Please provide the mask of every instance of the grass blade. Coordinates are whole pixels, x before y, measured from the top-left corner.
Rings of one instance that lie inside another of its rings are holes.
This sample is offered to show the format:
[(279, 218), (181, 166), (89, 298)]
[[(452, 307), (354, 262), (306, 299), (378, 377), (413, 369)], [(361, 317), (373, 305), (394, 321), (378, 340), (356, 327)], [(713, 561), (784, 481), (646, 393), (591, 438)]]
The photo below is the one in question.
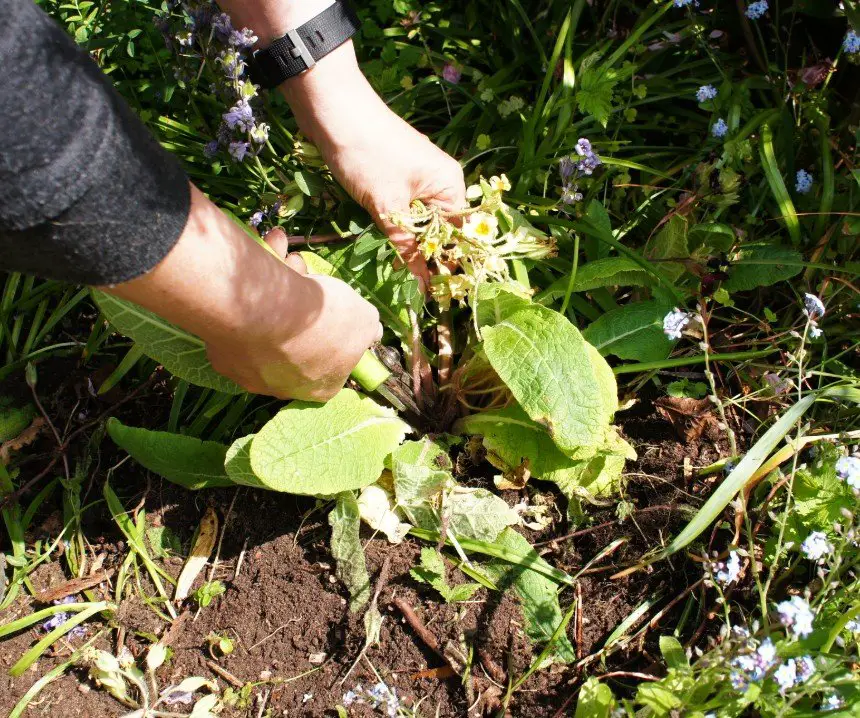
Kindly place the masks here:
[[(106, 610), (115, 610), (115, 605), (108, 602), (104, 601), (91, 604), (77, 615), (71, 618), (46, 635), (26, 652), (22, 656), (12, 667), (8, 673), (13, 677), (17, 677), (23, 674), (54, 642), (74, 628), (97, 613)], [(67, 610), (69, 605), (64, 606)]]
[(766, 123), (761, 126), (761, 138), (760, 153), (764, 172), (779, 209), (779, 215), (784, 220), (793, 244), (797, 247), (801, 242), (801, 229), (795, 208), (787, 189), (776, 159), (773, 146), (773, 134), (770, 125)]
[(758, 468), (768, 457), (777, 445), (819, 396), (813, 393), (808, 395), (792, 406), (755, 444), (722, 483), (696, 515), (661, 553), (659, 558), (664, 558), (684, 548), (711, 525), (739, 492)]

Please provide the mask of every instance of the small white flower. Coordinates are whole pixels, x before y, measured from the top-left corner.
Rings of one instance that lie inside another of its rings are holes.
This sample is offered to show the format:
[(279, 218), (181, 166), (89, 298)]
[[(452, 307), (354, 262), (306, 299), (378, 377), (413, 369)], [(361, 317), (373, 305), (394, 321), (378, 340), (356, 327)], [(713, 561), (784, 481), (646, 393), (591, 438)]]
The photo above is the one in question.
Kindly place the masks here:
[(822, 336), (823, 332), (815, 321), (810, 322), (809, 333), (810, 337), (814, 339), (818, 339)]
[(837, 473), (840, 478), (846, 481), (849, 486), (856, 490), (860, 490), (860, 458), (853, 456), (846, 456), (837, 460), (835, 467)]
[(798, 596), (792, 596), (789, 600), (781, 602), (777, 605), (777, 609), (782, 625), (785, 626), (794, 637), (805, 637), (811, 634), (813, 630), (814, 615), (807, 601)]
[(810, 533), (801, 545), (801, 550), (807, 558), (813, 561), (818, 561), (826, 555), (833, 551), (833, 547), (827, 539), (826, 535), (820, 531)]
[(780, 688), (780, 692), (784, 693), (795, 684), (797, 677), (797, 671), (795, 661), (787, 661), (780, 666), (775, 672), (773, 676)]
[(816, 669), (815, 663), (811, 656), (807, 655), (794, 660), (795, 661), (797, 672), (797, 683), (805, 682), (815, 673)]
[(737, 551), (731, 551), (726, 562), (719, 562), (716, 567), (718, 569), (715, 574), (715, 579), (724, 585), (728, 585), (737, 580), (741, 569), (740, 557)]
[(677, 340), (681, 338), (683, 328), (689, 324), (692, 316), (688, 313), (683, 311), (676, 307), (663, 318), (663, 330), (667, 337), (672, 340)]
[(825, 698), (821, 705), (820, 710), (827, 711), (838, 710), (844, 706), (844, 699), (837, 693), (832, 693)]
[(856, 619), (850, 621), (846, 624), (845, 629), (854, 634), (860, 634), (860, 620)]

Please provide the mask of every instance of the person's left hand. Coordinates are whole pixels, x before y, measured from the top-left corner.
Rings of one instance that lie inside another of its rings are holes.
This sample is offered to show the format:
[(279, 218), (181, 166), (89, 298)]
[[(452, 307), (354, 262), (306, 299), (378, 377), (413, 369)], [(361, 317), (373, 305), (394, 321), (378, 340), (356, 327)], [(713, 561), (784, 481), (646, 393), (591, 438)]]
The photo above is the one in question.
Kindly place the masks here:
[(388, 235), (413, 273), (426, 283), (430, 282), (427, 266), (410, 233), (392, 223), (389, 217), (392, 212), (408, 213), (413, 200), (417, 199), (440, 206), (447, 210), (459, 210), (465, 205), (465, 187), (462, 169), (457, 161), (389, 109), (371, 87), (359, 69), (351, 45), (347, 43), (333, 52), (311, 70), (283, 84), (282, 89), (295, 114), (300, 127), (317, 145), (333, 174), (355, 200), (361, 204)]

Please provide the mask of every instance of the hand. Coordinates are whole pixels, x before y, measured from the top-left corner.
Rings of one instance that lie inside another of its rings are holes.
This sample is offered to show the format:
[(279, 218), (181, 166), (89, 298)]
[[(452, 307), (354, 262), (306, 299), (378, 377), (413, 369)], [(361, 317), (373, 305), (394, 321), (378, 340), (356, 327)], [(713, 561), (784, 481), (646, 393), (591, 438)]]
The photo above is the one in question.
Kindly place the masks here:
[(281, 89), (293, 109), (300, 127), (318, 146), (334, 175), (344, 187), (371, 215), (392, 241), (415, 275), (427, 282), (429, 278), (426, 263), (417, 249), (414, 236), (393, 224), (388, 217), (391, 212), (408, 213), (412, 200), (419, 199), (454, 211), (465, 205), (465, 186), (460, 164), (390, 110), (373, 90), (358, 68), (351, 43), (346, 43), (326, 57), (311, 70), (284, 83)]
[(249, 391), (286, 398), (326, 401), (339, 391), (367, 348), (383, 336), (378, 311), (344, 282), (332, 277), (307, 274), (307, 268), (299, 255), (287, 256), (287, 237), (281, 229), (273, 229), (264, 239), (280, 257), (286, 257), (284, 272), (290, 274), (290, 286), (283, 303), (277, 302), (278, 289), (271, 286), (273, 298), (259, 302), (238, 336), (216, 337), (207, 343), (207, 352), (214, 369), (231, 378)]
[(276, 257), (254, 242), (193, 186), (189, 222), (173, 249), (151, 272), (128, 282), (102, 289), (137, 303), (203, 339), (213, 368), (252, 392), (287, 398), (324, 401), (338, 392), (366, 349), (381, 338), (382, 330), (377, 310), (344, 282), (330, 277), (307, 275), (305, 265), (297, 255), (284, 262), (287, 246), (286, 235), (278, 229), (265, 237)]

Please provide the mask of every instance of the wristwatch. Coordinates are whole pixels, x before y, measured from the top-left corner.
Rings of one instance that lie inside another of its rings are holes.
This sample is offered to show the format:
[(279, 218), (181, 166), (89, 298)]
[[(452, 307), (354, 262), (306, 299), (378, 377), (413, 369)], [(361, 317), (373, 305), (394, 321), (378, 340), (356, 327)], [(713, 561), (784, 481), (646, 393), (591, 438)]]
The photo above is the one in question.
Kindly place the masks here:
[(252, 55), (248, 64), (252, 80), (266, 89), (273, 89), (286, 80), (312, 68), (316, 62), (352, 37), (360, 27), (360, 23), (355, 12), (346, 0), (335, 0), (335, 2), (306, 23), (275, 40), (266, 48), (255, 51)]

